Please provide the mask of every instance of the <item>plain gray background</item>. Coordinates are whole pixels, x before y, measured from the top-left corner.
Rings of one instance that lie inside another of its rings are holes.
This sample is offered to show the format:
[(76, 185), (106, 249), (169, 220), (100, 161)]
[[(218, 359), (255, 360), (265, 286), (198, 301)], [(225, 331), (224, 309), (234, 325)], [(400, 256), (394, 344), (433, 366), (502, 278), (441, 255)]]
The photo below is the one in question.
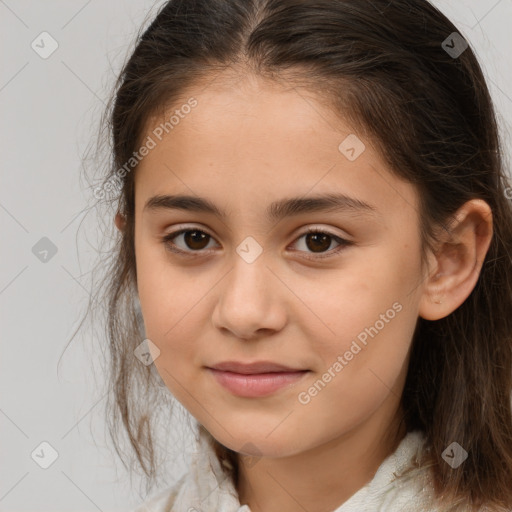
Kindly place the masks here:
[[(3, 250), (0, 277), (0, 306), (3, 336), (0, 363), (0, 430), (3, 434), (0, 449), (0, 511), (128, 511), (145, 498), (137, 477), (131, 482), (111, 449), (103, 420), (101, 382), (90, 373), (91, 341), (78, 335), (62, 355), (88, 301), (90, 268), (94, 262), (98, 221), (95, 209), (89, 209), (92, 191), (80, 182), (82, 153), (96, 134), (97, 124), (116, 76), (141, 24), (163, 3), (146, 0), (44, 0), (0, 0), (0, 49), (2, 57), (0, 72), (0, 125), (2, 185), (0, 189), (0, 214)], [(510, 153), (512, 128), (512, 36), (510, 28), (512, 0), (445, 0), (433, 2), (451, 18), (475, 49), (486, 74), (498, 110), (503, 139)], [(59, 453), (54, 463), (44, 470), (30, 456), (34, 452), (51, 456), (51, 450), (40, 443), (47, 442)], [(184, 470), (183, 457), (169, 450), (169, 483)], [(45, 59), (30, 46), (45, 37), (44, 49), (39, 42), (39, 53), (50, 50), (53, 42), (41, 32), (48, 32), (59, 47)], [(58, 251), (44, 262), (35, 256), (40, 243)]]

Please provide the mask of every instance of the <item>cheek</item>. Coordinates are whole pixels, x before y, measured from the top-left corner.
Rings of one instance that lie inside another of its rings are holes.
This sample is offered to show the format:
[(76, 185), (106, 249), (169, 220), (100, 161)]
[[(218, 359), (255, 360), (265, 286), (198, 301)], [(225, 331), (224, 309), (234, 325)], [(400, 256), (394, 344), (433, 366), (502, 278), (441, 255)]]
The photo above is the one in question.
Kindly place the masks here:
[[(325, 293), (317, 294), (317, 309), (332, 332), (327, 336), (320, 336), (311, 331), (310, 339), (315, 340), (314, 349), (323, 363), (318, 370), (320, 377), (314, 389), (304, 389), (304, 403), (311, 396), (311, 410), (315, 409), (317, 414), (337, 417), (341, 413), (348, 422), (347, 411), (352, 411), (354, 422), (358, 411), (372, 410), (384, 400), (405, 369), (409, 350), (418, 317), (419, 293), (414, 291), (419, 274), (419, 253), (412, 249), (397, 256), (396, 247), (385, 247), (368, 253), (351, 266), (351, 272), (341, 272), (323, 289)], [(328, 403), (337, 403), (342, 407), (329, 410)], [(400, 395), (401, 389), (397, 388), (396, 393)]]
[[(381, 333), (388, 332), (390, 337), (401, 339), (408, 338), (411, 328), (416, 324), (419, 297), (417, 283), (420, 277), (419, 252), (412, 247), (398, 255), (395, 243), (360, 252), (353, 258), (347, 258), (346, 267), (333, 271), (324, 277), (301, 282), (301, 296), (306, 304), (310, 304), (324, 325), (315, 344), (320, 351), (328, 354), (331, 361), (333, 355), (348, 351), (353, 340), (359, 339), (363, 344), (379, 331), (379, 338), (384, 338)], [(310, 336), (315, 339), (314, 331), (310, 331)]]
[(212, 310), (211, 293), (220, 277), (216, 273), (206, 268), (201, 270), (196, 266), (180, 266), (172, 262), (163, 249), (159, 249), (144, 247), (137, 253), (138, 291), (147, 336), (158, 348), (160, 353), (154, 362), (156, 369), (173, 395), (189, 409), (194, 409), (195, 402), (192, 396), (201, 396), (205, 392), (195, 386), (200, 386), (201, 367), (205, 362), (204, 347), (200, 346), (201, 340), (205, 338), (205, 329), (211, 328), (211, 314)]
[[(137, 289), (146, 331), (146, 337), (156, 344), (160, 351), (160, 355), (155, 363), (158, 369), (162, 366), (174, 371), (172, 362), (184, 358), (190, 350), (190, 343), (176, 342), (190, 337), (190, 330), (185, 328), (195, 312), (193, 307), (200, 299), (196, 290), (200, 288), (188, 277), (171, 265), (162, 248), (148, 246), (137, 248), (136, 266), (137, 270)], [(162, 376), (165, 381), (165, 374), (160, 372)]]
[(205, 293), (205, 286), (199, 284), (193, 268), (180, 267), (172, 262), (171, 258), (160, 242), (153, 240), (140, 239), (140, 243), (136, 243), (136, 258), (137, 288), (146, 327), (146, 333), (148, 337), (162, 340), (166, 337), (174, 334), (182, 318), (193, 309), (194, 305), (200, 298), (200, 292)]
[(299, 429), (305, 429), (304, 435), (314, 433), (320, 437), (328, 438), (340, 429), (347, 431), (358, 426), (368, 418), (387, 400), (398, 399), (402, 392), (403, 379), (406, 373), (409, 349), (417, 319), (417, 311), (404, 296), (397, 295), (397, 300), (393, 302), (388, 301), (389, 294), (383, 294), (380, 301), (370, 293), (366, 301), (347, 303), (344, 311), (338, 311), (334, 328), (337, 335), (334, 342), (326, 343), (325, 339), (318, 339), (317, 349), (322, 363), (313, 379), (297, 391), (297, 409), (305, 419)]
[[(344, 338), (340, 343), (340, 349), (329, 353), (324, 371), (311, 382), (309, 387), (298, 390), (301, 395), (297, 397), (306, 419), (315, 418), (313, 427), (309, 423), (303, 428), (316, 428), (319, 424), (330, 425), (331, 434), (340, 429), (347, 431), (362, 423), (368, 418), (387, 400), (399, 399), (402, 392), (403, 380), (406, 374), (410, 340), (414, 331), (414, 315), (403, 309), (380, 330), (368, 326), (368, 331), (361, 331), (366, 334), (364, 343), (357, 338)], [(318, 435), (326, 435), (319, 426)]]

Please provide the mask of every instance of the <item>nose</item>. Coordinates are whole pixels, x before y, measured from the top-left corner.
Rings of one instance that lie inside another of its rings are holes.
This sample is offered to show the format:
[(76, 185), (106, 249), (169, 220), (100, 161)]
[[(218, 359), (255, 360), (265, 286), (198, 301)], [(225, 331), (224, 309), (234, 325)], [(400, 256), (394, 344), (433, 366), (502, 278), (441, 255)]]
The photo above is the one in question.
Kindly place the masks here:
[(242, 258), (236, 257), (233, 267), (218, 285), (218, 298), (212, 316), (213, 323), (216, 328), (230, 333), (240, 339), (251, 340), (270, 335), (281, 330), (286, 323), (286, 294), (290, 293), (272, 270), (268, 267), (266, 259), (262, 257), (251, 263), (246, 262)]

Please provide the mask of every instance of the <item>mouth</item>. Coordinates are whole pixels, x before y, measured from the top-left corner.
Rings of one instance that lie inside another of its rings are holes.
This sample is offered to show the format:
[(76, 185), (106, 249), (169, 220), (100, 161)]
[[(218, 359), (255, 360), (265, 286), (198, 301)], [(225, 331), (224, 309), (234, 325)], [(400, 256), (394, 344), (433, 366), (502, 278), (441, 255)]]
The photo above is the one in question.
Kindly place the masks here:
[(267, 361), (262, 361), (248, 364), (234, 361), (227, 361), (210, 367), (206, 367), (218, 383), (233, 394), (242, 397), (259, 397), (271, 395), (302, 380), (310, 370), (298, 368), (293, 368), (279, 364)]

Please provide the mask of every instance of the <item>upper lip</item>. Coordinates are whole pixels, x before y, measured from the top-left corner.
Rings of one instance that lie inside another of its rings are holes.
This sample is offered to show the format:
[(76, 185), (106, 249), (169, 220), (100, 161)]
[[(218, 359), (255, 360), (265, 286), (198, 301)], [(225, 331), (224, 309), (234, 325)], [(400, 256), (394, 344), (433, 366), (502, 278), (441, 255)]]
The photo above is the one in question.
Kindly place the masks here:
[(234, 361), (225, 361), (227, 362), (222, 362), (209, 367), (210, 368), (222, 371), (227, 371), (242, 374), (252, 374), (278, 372), (289, 372), (306, 371), (302, 368), (293, 368), (269, 361), (261, 361), (250, 363), (245, 363)]

